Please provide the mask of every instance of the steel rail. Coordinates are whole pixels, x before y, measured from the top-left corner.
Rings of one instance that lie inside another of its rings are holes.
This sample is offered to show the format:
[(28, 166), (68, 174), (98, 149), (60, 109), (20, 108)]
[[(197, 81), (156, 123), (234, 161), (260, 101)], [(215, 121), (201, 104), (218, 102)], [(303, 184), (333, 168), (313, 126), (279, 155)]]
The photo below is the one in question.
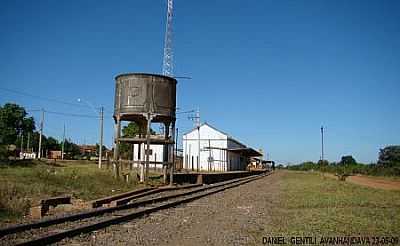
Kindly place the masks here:
[[(176, 194), (169, 195), (161, 197), (147, 199), (127, 204), (121, 206), (105, 208), (101, 208), (90, 211), (82, 212), (61, 217), (57, 218), (53, 218), (47, 219), (32, 223), (18, 225), (1, 229), (0, 230), (0, 238), (6, 235), (12, 234), (38, 228), (44, 227), (48, 227), (54, 225), (61, 224), (70, 221), (82, 220), (88, 218), (99, 216), (107, 213), (111, 213), (117, 211), (135, 208), (146, 205), (164, 201), (182, 196), (184, 196), (207, 190), (208, 189), (214, 189), (218, 187), (245, 180), (252, 179), (258, 176), (247, 176), (249, 177), (240, 178), (226, 181), (206, 186), (199, 189), (194, 190), (187, 192)], [(171, 187), (166, 187), (165, 186), (166, 190), (171, 190)], [(191, 186), (196, 187), (196, 184)]]
[(178, 190), (189, 189), (197, 187), (202, 186), (202, 184), (192, 184), (190, 185), (181, 186), (175, 187), (160, 187), (156, 189), (145, 192), (139, 194), (121, 198), (122, 199), (117, 199), (111, 202), (111, 204), (116, 204), (114, 205), (118, 206), (126, 204), (132, 200), (150, 195), (151, 195), (164, 192), (167, 191), (173, 191)]
[[(123, 206), (103, 208), (96, 208), (90, 211), (79, 212), (72, 214), (60, 217), (43, 219), (35, 222), (17, 225), (6, 227), (0, 229), (0, 238), (7, 235), (24, 231), (37, 228), (46, 227), (53, 225), (60, 224), (69, 221), (74, 221), (87, 218), (93, 217), (120, 210), (128, 209), (136, 207), (133, 205), (129, 204), (129, 206)], [(139, 194), (133, 198), (140, 198), (144, 196), (168, 191), (178, 190), (198, 187), (201, 185), (193, 184), (189, 185), (180, 187), (160, 187), (155, 189), (151, 188), (148, 190), (141, 190)]]
[(175, 201), (168, 202), (157, 206), (146, 208), (142, 210), (126, 214), (119, 217), (108, 219), (102, 220), (102, 221), (74, 228), (56, 233), (31, 240), (27, 241), (17, 244), (18, 245), (42, 245), (54, 243), (60, 241), (65, 238), (75, 236), (83, 233), (87, 233), (91, 232), (95, 230), (101, 229), (111, 225), (134, 219), (153, 212), (169, 208), (174, 207), (181, 204), (190, 202), (194, 200), (232, 188), (252, 181), (266, 176), (269, 174), (264, 174), (255, 176), (243, 180), (236, 180), (236, 182), (231, 182), (227, 184), (210, 187), (208, 187), (211, 191), (206, 192), (189, 197), (180, 199)]
[(131, 191), (110, 196), (101, 198), (89, 202), (92, 206), (92, 208), (95, 208), (100, 207), (105, 204), (107, 204), (113, 201), (114, 200), (116, 200), (131, 196), (139, 194), (142, 194), (151, 190), (157, 189), (158, 188), (150, 187), (146, 187), (144, 188), (138, 189)]
[(193, 190), (181, 193), (164, 196), (163, 197), (151, 198), (140, 201), (131, 202), (130, 201), (129, 198), (124, 199), (115, 201), (117, 206), (122, 206), (128, 203), (129, 201), (130, 203), (128, 205), (136, 207), (142, 206), (150, 203), (161, 202), (170, 199), (176, 198), (182, 196), (189, 195), (206, 190), (216, 188), (225, 185), (237, 182), (241, 182), (239, 181), (244, 180), (250, 179), (256, 177), (254, 176), (247, 176), (249, 177), (240, 178), (226, 181), (214, 184), (212, 184), (202, 187), (194, 189)]

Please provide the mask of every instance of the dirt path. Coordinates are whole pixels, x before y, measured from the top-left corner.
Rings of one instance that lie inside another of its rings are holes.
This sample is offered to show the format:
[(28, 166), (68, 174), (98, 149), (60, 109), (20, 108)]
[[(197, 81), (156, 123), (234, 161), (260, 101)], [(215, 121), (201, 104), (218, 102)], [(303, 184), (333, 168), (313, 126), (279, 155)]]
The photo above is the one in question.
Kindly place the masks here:
[(269, 176), (232, 189), (203, 198), (179, 207), (163, 210), (143, 218), (126, 223), (109, 227), (92, 234), (65, 240), (60, 244), (88, 245), (92, 244), (101, 245), (250, 245), (262, 245), (262, 237), (267, 233), (265, 229), (272, 226), (272, 208), (277, 205), (280, 186), (279, 178), (282, 174), (278, 172)]
[(400, 181), (394, 181), (377, 178), (373, 177), (361, 176), (351, 176), (346, 179), (348, 182), (356, 184), (370, 187), (375, 188), (387, 190), (400, 190)]
[[(369, 187), (378, 189), (389, 190), (400, 190), (400, 181), (391, 180), (387, 180), (382, 178), (377, 177), (373, 177), (358, 175), (354, 176), (350, 176), (346, 178), (346, 182)], [(336, 177), (335, 175), (328, 173), (323, 174), (327, 177), (334, 178), (332, 179), (337, 179), (337, 175)]]

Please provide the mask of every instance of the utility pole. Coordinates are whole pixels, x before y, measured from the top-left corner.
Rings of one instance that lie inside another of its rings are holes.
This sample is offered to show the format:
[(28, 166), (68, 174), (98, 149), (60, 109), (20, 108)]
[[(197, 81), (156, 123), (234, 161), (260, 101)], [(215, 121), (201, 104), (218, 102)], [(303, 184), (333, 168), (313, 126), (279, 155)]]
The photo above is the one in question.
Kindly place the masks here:
[[(194, 124), (198, 131), (198, 149), (197, 166), (197, 171), (199, 171), (200, 167), (200, 112), (199, 107), (196, 112), (195, 116), (190, 116), (187, 118), (194, 121)], [(193, 163), (192, 164), (193, 166)]]
[(200, 112), (199, 107), (196, 112), (195, 121), (196, 126), (199, 127), (200, 125)]
[(197, 172), (201, 171), (200, 170), (200, 126), (197, 127), (198, 133), (198, 142), (197, 140), (198, 144), (198, 152), (197, 167)]
[(23, 143), (24, 139), (23, 132), (21, 132), (21, 147), (20, 151), (22, 154), (23, 150)]
[(195, 120), (198, 131), (198, 155), (197, 170), (199, 173), (200, 169), (200, 141), (201, 137), (200, 139), (200, 113), (199, 109), (197, 109), (196, 114)]
[(27, 141), (27, 151), (30, 152), (29, 149), (30, 145), (29, 147), (30, 143), (30, 132), (28, 132)]
[[(173, 162), (175, 166), (175, 163), (177, 163), (178, 147), (178, 137), (179, 131), (177, 127), (176, 126), (175, 137), (175, 143), (174, 158), (174, 162)], [(183, 159), (182, 161), (182, 166), (183, 164)], [(175, 124), (174, 125), (175, 127)]]
[(176, 129), (175, 144), (175, 155), (177, 158), (178, 150), (178, 138), (179, 130), (177, 127)]
[(63, 133), (63, 137), (62, 148), (62, 152), (61, 155), (63, 161), (64, 159), (64, 150), (65, 146), (64, 148), (65, 142), (65, 124), (64, 122)]
[(322, 125), (321, 127), (321, 159), (323, 163), (324, 160), (324, 129)]
[(104, 108), (102, 105), (100, 108), (100, 138), (99, 155), (98, 168), (101, 169), (102, 165), (102, 154), (103, 138), (103, 128), (104, 112)]
[(43, 128), (44, 124), (44, 110), (43, 108), (41, 109), (42, 113), (41, 117), (40, 130), (39, 142), (38, 155), (38, 159), (41, 159), (42, 143)]

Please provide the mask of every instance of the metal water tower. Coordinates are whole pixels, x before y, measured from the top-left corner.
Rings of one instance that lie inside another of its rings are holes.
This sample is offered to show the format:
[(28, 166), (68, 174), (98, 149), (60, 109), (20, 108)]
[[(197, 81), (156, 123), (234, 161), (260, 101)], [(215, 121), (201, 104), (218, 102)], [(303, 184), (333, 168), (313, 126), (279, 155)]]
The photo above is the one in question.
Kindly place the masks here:
[[(140, 73), (129, 73), (116, 76), (114, 113), (113, 117), (115, 122), (114, 153), (114, 160), (117, 177), (119, 175), (119, 143), (124, 142), (140, 145), (145, 144), (146, 148), (145, 155), (145, 160), (141, 160), (140, 182), (145, 182), (148, 176), (150, 157), (150, 144), (159, 144), (163, 145), (163, 158), (164, 180), (166, 180), (167, 168), (170, 169), (170, 182), (172, 182), (173, 164), (173, 155), (176, 114), (176, 89), (177, 79), (163, 75)], [(121, 137), (121, 121), (135, 122), (141, 130), (141, 134), (130, 138), (125, 138)], [(165, 129), (163, 138), (152, 135), (150, 129), (151, 123), (160, 123), (164, 124)]]

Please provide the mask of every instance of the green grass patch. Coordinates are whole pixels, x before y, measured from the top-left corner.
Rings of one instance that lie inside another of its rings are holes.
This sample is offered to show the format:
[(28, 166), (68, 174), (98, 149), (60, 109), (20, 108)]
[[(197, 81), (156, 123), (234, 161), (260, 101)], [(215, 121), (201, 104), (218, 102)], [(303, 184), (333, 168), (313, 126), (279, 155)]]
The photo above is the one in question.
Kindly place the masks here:
[(400, 191), (390, 191), (368, 188), (328, 178), (323, 178), (322, 174), (290, 171), (282, 174), (280, 197), (279, 205), (274, 210), (273, 222), (274, 226), (269, 229), (270, 235), (295, 236), (399, 236), (400, 228)]

